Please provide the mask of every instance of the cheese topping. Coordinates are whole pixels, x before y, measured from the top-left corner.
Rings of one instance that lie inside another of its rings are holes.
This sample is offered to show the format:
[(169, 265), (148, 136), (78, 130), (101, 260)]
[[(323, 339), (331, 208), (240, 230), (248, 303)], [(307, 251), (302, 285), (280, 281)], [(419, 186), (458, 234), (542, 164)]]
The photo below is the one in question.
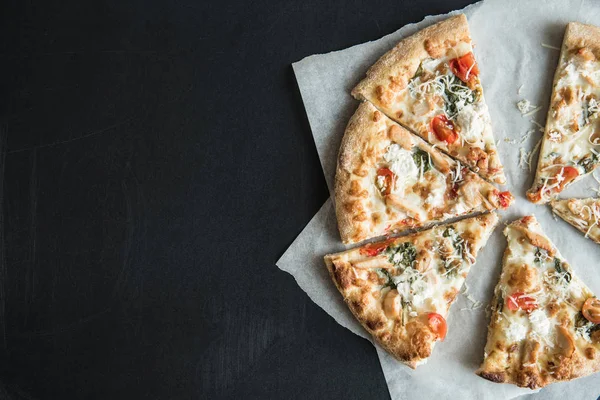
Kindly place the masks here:
[(487, 107), (481, 103), (467, 105), (460, 109), (457, 114), (456, 120), (461, 128), (461, 134), (466, 141), (471, 144), (481, 139), (488, 122), (488, 118)]
[(396, 177), (395, 185), (393, 187), (393, 191), (402, 194), (408, 186), (412, 185), (419, 179), (419, 169), (414, 161), (412, 152), (409, 151), (402, 148), (397, 144), (394, 143), (388, 146), (387, 151), (384, 156), (384, 160), (389, 163), (389, 167)]

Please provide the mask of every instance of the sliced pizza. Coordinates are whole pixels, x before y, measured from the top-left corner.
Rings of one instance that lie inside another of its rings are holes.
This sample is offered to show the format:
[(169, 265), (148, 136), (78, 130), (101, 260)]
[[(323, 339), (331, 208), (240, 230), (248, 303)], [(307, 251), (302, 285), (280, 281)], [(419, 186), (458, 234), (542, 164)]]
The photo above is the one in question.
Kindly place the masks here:
[(571, 198), (573, 199), (555, 200), (551, 202), (552, 211), (566, 221), (585, 234), (585, 237), (590, 239), (600, 244), (600, 199), (596, 198), (579, 199)]
[(335, 199), (339, 230), (343, 243), (354, 243), (375, 237), (399, 232), (455, 217), (509, 206), (514, 199), (509, 192), (501, 192), (493, 185), (402, 127), (385, 116), (370, 103), (366, 102), (361, 104), (348, 124), (340, 149), (335, 182)]
[(540, 388), (554, 382), (565, 381), (591, 374), (600, 369), (600, 302), (575, 274), (570, 266), (543, 232), (535, 217), (527, 216), (512, 223), (503, 230), (509, 243), (504, 255), (502, 274), (495, 290), (491, 308), (492, 312), (483, 364), (476, 373), (482, 377), (497, 383), (510, 383), (533, 389)]
[(382, 347), (399, 360), (413, 368), (422, 363), (430, 356), (436, 341), (445, 339), (447, 329), (446, 321), (449, 309), (458, 294), (471, 267), (474, 263), (479, 250), (486, 242), (499, 220), (493, 212), (451, 224), (437, 226), (429, 230), (403, 237), (370, 244), (340, 253), (325, 256), (325, 263), (334, 282), (354, 316)]
[(546, 203), (571, 184), (594, 170), (600, 161), (600, 92), (600, 28), (573, 22), (567, 25), (557, 69), (554, 78), (554, 85), (534, 183), (527, 194), (528, 199), (535, 203)]
[(361, 100), (368, 100), (390, 117), (457, 159), (490, 181), (502, 184), (506, 181), (493, 136), (490, 117), (479, 76), (479, 69), (474, 57), (466, 16), (461, 14), (431, 26), (401, 41), (391, 50), (380, 58), (367, 72), (367, 77), (353, 89), (352, 95)]

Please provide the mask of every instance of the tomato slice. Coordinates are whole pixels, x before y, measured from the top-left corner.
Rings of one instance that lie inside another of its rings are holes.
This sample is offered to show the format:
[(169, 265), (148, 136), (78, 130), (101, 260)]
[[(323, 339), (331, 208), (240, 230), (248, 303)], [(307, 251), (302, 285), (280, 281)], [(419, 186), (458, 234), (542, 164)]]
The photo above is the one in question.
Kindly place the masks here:
[(591, 297), (587, 299), (584, 304), (582, 308), (582, 313), (585, 318), (589, 321), (595, 324), (600, 324), (600, 299)]
[(376, 256), (383, 252), (395, 239), (389, 239), (384, 241), (375, 243), (371, 243), (364, 246), (358, 250), (360, 254), (372, 257)]
[(454, 125), (445, 115), (439, 114), (434, 117), (431, 122), (431, 129), (434, 133), (439, 141), (444, 141), (449, 144), (453, 143), (458, 139), (458, 135), (455, 130)]
[(380, 168), (377, 172), (377, 176), (383, 176), (385, 179), (385, 188), (382, 193), (383, 195), (387, 195), (391, 193), (392, 187), (394, 180), (394, 173), (388, 168), (382, 167), (384, 168)]
[(518, 309), (522, 309), (528, 312), (533, 310), (537, 308), (538, 306), (535, 299), (531, 297), (526, 295), (522, 292), (516, 292), (506, 298), (506, 304), (509, 310), (513, 311), (517, 311)]
[(579, 172), (576, 167), (569, 166), (565, 166), (567, 167), (562, 168), (562, 175), (564, 179), (564, 180), (560, 182), (559, 187), (562, 191), (565, 186), (579, 176)]
[(446, 335), (447, 331), (447, 325), (446, 321), (440, 314), (436, 313), (429, 313), (427, 316), (429, 326), (433, 333), (437, 335), (439, 340), (443, 341)]
[(449, 61), (449, 65), (453, 73), (462, 81), (468, 84), (473, 78), (479, 74), (478, 67), (472, 52), (470, 52), (462, 56)]
[(508, 208), (512, 202), (514, 198), (512, 195), (509, 191), (503, 191), (505, 192), (500, 192), (498, 195), (498, 199), (501, 206), (504, 209)]

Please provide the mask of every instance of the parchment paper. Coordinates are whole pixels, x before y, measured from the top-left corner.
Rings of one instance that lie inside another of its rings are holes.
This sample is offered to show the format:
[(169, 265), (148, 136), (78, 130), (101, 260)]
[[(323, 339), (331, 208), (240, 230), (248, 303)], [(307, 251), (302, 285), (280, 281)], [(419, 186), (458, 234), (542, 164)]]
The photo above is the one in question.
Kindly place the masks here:
[[(533, 179), (537, 158), (533, 158), (531, 172), (519, 166), (519, 147), (531, 151), (542, 135), (538, 130), (520, 144), (524, 133), (537, 126), (530, 119), (544, 125), (551, 90), (552, 78), (560, 52), (541, 45), (560, 47), (566, 24), (571, 21), (600, 24), (600, 2), (577, 0), (520, 1), (516, 0), (487, 0), (463, 9), (468, 18), (485, 93), (508, 182), (506, 186), (516, 197), (516, 202), (510, 209), (500, 214), (503, 223), (508, 223), (522, 215), (535, 214), (547, 234), (571, 264), (574, 270), (596, 294), (600, 294), (600, 248), (569, 225), (552, 217), (549, 207), (532, 205), (524, 196)], [(485, 312), (500, 272), (502, 254), (506, 245), (501, 223), (479, 255), (467, 279), (469, 296), (484, 303), (484, 307), (472, 310), (473, 303), (464, 295), (459, 296), (448, 316), (449, 332), (444, 342), (438, 344), (428, 362), (414, 371), (398, 362), (375, 345), (392, 399), (432, 398), (443, 399), (506, 399), (526, 394), (533, 399), (551, 398), (594, 399), (600, 394), (600, 374), (566, 383), (554, 384), (537, 393), (511, 385), (491, 383), (473, 374), (482, 361), (489, 319)], [(328, 186), (332, 190), (338, 149), (347, 121), (359, 104), (348, 93), (363, 77), (368, 67), (402, 38), (446, 17), (445, 15), (428, 17), (420, 23), (408, 25), (398, 31), (378, 40), (327, 54), (310, 56), (293, 65)], [(370, 340), (369, 336), (354, 319), (328, 276), (323, 260), (325, 254), (343, 250), (331, 201), (329, 199), (277, 263), (278, 267), (292, 274), (302, 289), (340, 324), (358, 335)], [(562, 197), (587, 197), (595, 194), (591, 189), (600, 186), (593, 178), (587, 177), (564, 192)], [(522, 117), (515, 104), (524, 97), (543, 109), (529, 117)]]

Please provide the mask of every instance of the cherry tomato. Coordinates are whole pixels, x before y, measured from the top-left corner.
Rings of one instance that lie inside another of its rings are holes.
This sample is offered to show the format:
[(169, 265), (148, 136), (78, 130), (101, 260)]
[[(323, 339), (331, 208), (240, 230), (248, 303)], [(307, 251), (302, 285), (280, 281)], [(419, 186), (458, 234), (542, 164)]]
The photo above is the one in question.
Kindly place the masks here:
[(533, 310), (537, 308), (538, 306), (534, 298), (530, 297), (521, 292), (516, 292), (506, 298), (506, 304), (509, 310), (513, 311), (517, 311), (518, 309), (522, 309), (528, 312)]
[(444, 114), (439, 114), (434, 117), (431, 122), (431, 129), (440, 141), (444, 141), (449, 144), (453, 143), (458, 139), (458, 135), (454, 129), (454, 125)]
[(591, 297), (587, 299), (584, 304), (582, 308), (582, 313), (585, 318), (589, 321), (595, 324), (600, 324), (600, 299)]
[(500, 192), (498, 195), (498, 199), (501, 206), (504, 209), (508, 208), (512, 202), (514, 198), (510, 192), (508, 191), (504, 191), (506, 192)]
[(449, 65), (453, 73), (461, 80), (466, 83), (470, 82), (479, 72), (478, 67), (472, 52), (470, 52), (462, 56), (449, 61)]
[(383, 195), (387, 195), (391, 193), (393, 183), (394, 179), (394, 173), (388, 168), (383, 167), (385, 168), (380, 168), (377, 172), (377, 176), (383, 176), (385, 179), (385, 188), (383, 192), (382, 193)]
[(437, 335), (439, 340), (443, 341), (446, 335), (447, 331), (447, 325), (446, 321), (440, 314), (436, 313), (429, 313), (427, 316), (429, 326), (433, 333)]
[(360, 254), (365, 255), (372, 257), (376, 256), (383, 252), (393, 241), (395, 239), (389, 239), (384, 241), (375, 243), (371, 243), (364, 246), (359, 250)]
[(579, 173), (579, 172), (576, 167), (569, 166), (567, 166), (562, 169), (562, 175), (565, 179), (560, 183), (559, 187), (562, 191), (564, 187), (573, 180), (578, 177)]

